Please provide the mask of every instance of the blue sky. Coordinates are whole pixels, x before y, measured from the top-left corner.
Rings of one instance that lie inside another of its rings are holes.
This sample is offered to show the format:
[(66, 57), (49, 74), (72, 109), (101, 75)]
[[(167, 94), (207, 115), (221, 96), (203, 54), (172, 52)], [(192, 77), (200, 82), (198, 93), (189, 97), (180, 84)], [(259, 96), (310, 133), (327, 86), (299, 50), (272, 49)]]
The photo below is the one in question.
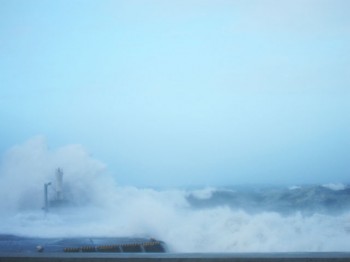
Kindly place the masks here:
[(98, 0), (48, 1), (0, 0), (0, 153), (37, 135), (44, 135), (49, 146), (53, 148), (68, 144), (81, 144), (95, 157), (104, 162), (120, 184), (144, 186), (225, 185), (248, 183), (308, 183), (349, 182), (350, 158), (350, 2), (346, 0), (292, 0), (202, 1), (196, 0), (180, 1), (116, 1)]

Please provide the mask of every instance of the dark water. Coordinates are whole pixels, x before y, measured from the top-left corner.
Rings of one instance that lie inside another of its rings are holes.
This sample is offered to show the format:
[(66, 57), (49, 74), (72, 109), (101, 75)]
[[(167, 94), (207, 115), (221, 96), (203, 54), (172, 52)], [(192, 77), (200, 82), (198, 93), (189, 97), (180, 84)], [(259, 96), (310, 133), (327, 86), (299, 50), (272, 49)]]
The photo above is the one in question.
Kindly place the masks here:
[(307, 215), (311, 215), (315, 213), (332, 214), (338, 214), (346, 212), (350, 210), (350, 186), (339, 184), (330, 184), (328, 185), (314, 185), (287, 187), (269, 186), (250, 186), (230, 187), (222, 189), (213, 189), (203, 194), (190, 193), (187, 198), (193, 207), (200, 208), (211, 208), (221, 206), (227, 206), (236, 210), (240, 209), (250, 213), (267, 212), (277, 212), (283, 214), (289, 214), (297, 212)]

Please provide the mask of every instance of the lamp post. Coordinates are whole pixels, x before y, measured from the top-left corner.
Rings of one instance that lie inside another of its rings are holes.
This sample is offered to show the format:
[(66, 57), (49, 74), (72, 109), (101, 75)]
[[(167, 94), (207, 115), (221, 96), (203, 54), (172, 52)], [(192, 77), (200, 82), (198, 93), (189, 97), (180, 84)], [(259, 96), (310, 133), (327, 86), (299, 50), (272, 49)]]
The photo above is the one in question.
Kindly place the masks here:
[(44, 208), (45, 212), (48, 212), (49, 208), (48, 195), (48, 186), (52, 185), (51, 184), (51, 182), (47, 183), (45, 183), (44, 186)]

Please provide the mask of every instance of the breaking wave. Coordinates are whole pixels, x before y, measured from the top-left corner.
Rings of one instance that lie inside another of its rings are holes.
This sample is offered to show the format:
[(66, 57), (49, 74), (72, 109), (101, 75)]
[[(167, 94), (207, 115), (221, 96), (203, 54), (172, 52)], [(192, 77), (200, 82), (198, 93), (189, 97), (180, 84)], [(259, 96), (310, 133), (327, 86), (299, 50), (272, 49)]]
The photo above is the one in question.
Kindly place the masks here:
[[(350, 187), (344, 184), (312, 185), (302, 185), (286, 187), (257, 187), (249, 186), (241, 187), (159, 190), (148, 188), (122, 187), (117, 185), (114, 179), (108, 172), (104, 164), (90, 156), (81, 145), (71, 145), (52, 150), (48, 148), (43, 138), (39, 137), (9, 150), (2, 159), (0, 171), (0, 233), (34, 236), (56, 237), (63, 236), (108, 236), (153, 237), (165, 241), (172, 252), (266, 252), (319, 251), (350, 251)], [(59, 186), (55, 183), (55, 170), (58, 166), (64, 170), (64, 206), (51, 207), (50, 212), (45, 213), (42, 209), (43, 205), (43, 185), (50, 181), (48, 199), (54, 200)]]

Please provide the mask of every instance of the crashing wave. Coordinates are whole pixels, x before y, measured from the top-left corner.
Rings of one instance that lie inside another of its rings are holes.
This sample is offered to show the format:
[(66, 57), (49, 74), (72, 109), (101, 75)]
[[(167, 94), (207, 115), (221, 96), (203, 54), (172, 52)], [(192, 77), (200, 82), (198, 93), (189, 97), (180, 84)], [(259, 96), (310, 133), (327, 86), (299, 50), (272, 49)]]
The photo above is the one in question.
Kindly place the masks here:
[(322, 185), (325, 189), (326, 188), (336, 191), (344, 190), (348, 187), (347, 186), (341, 183), (331, 183)]

